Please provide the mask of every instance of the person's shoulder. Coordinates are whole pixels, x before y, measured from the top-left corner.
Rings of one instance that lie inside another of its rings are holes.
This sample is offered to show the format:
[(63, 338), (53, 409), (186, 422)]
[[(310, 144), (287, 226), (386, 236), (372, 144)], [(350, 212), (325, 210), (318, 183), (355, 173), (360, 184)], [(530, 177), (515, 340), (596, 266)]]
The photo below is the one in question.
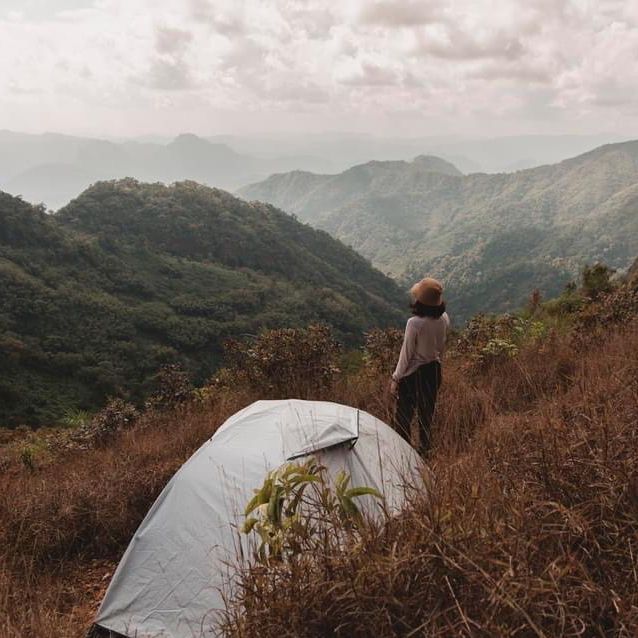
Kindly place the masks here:
[(450, 317), (449, 316), (447, 312), (444, 312), (441, 316), (441, 318), (447, 327), (450, 327), (451, 323)]

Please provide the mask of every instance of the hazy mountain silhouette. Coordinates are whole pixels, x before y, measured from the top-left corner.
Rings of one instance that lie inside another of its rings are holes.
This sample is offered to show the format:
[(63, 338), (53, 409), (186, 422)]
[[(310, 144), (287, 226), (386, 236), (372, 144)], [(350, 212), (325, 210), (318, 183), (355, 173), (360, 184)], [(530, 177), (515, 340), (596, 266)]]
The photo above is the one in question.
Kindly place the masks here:
[(161, 181), (167, 183), (187, 179), (191, 179), (207, 185), (233, 190), (244, 184), (264, 178), (274, 172), (303, 167), (316, 170), (326, 168), (322, 160), (309, 157), (256, 157), (236, 152), (225, 144), (213, 143), (191, 134), (184, 134), (167, 143), (125, 141), (119, 142), (48, 134), (40, 135), (26, 135), (5, 131), (0, 133), (0, 188), (9, 193), (22, 196), (28, 201), (45, 203), (50, 209), (56, 209), (67, 203), (80, 192), (96, 181), (121, 178), (129, 176), (146, 181)]
[(438, 156), (452, 163), (465, 173), (513, 170), (561, 160), (594, 147), (605, 141), (616, 141), (610, 136), (524, 136), (475, 140), (444, 136), (413, 138), (382, 138), (364, 134), (336, 133), (295, 135), (283, 134), (243, 136), (221, 135), (206, 139), (190, 134), (181, 135), (174, 139), (158, 135), (129, 140), (105, 140), (54, 134), (30, 135), (0, 130), (0, 188), (15, 195), (21, 194), (30, 201), (43, 202), (50, 208), (57, 209), (95, 181), (129, 176), (145, 181), (162, 181), (168, 183), (183, 179), (193, 179), (208, 185), (232, 190), (262, 179), (273, 173), (300, 170), (327, 173), (340, 172), (354, 165), (370, 161), (401, 160), (423, 154)]
[(476, 138), (457, 136), (378, 137), (373, 135), (336, 132), (320, 134), (256, 136), (224, 135), (209, 139), (227, 144), (239, 152), (255, 155), (278, 153), (287, 155), (304, 154), (325, 158), (331, 164), (321, 172), (340, 172), (354, 165), (373, 160), (404, 160), (423, 153), (437, 156), (449, 161), (464, 173), (481, 172), (506, 172), (557, 162), (588, 151), (605, 143), (619, 142), (623, 139), (613, 134), (579, 135), (524, 135), (489, 138)]

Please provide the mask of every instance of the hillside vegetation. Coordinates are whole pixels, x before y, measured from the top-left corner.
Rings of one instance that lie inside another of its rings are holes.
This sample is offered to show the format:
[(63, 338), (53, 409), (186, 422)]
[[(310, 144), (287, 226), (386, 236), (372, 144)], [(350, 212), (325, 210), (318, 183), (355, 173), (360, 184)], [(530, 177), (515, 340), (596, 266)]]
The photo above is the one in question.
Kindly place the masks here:
[(442, 172), (419, 162), (374, 162), (355, 167), (337, 175), (318, 175), (296, 172), (276, 175), (239, 191), (244, 198), (270, 202), (331, 233), (370, 259), (375, 266), (406, 283), (428, 272), (444, 280), (457, 317), (468, 318), (479, 311), (503, 312), (520, 306), (531, 289), (537, 287), (549, 296), (558, 294), (565, 283), (576, 275), (584, 263), (601, 260), (616, 268), (626, 268), (638, 251), (638, 141), (607, 145), (560, 163), (512, 173), (458, 175), (450, 171)]
[(398, 287), (352, 250), (267, 204), (247, 204), (225, 192), (186, 182), (169, 186), (123, 180), (95, 184), (54, 216), (19, 199), (0, 192), (0, 369), (0, 425), (51, 424), (73, 409), (96, 409), (110, 396), (120, 396), (139, 403), (154, 388), (154, 376), (163, 364), (180, 363), (199, 384), (209, 377), (218, 364), (224, 339), (254, 333), (263, 327), (298, 326), (324, 321), (345, 343), (356, 343), (367, 328), (398, 324), (405, 299)]
[[(520, 315), (477, 317), (451, 346), (444, 365), (444, 382), (435, 420), (430, 492), (413, 494), (403, 516), (353, 531), (347, 544), (333, 544), (330, 537), (299, 540), (306, 550), (290, 561), (268, 565), (250, 563), (237, 574), (239, 586), (230, 600), (224, 625), (227, 636), (353, 637), (446, 636), (535, 637), (572, 636), (630, 637), (638, 633), (638, 499), (636, 468), (638, 461), (638, 278), (614, 289), (603, 268), (590, 269), (582, 286), (543, 304), (536, 295)], [(361, 357), (344, 356), (326, 330), (315, 328), (265, 332), (256, 340), (231, 344), (223, 369), (205, 389), (185, 394), (170, 384), (151, 409), (130, 419), (116, 404), (91, 425), (79, 448), (73, 431), (17, 435), (3, 450), (3, 489), (0, 499), (0, 633), (7, 638), (72, 638), (87, 630), (114, 567), (153, 500), (174, 472), (232, 414), (255, 399), (290, 397), (333, 400), (362, 408), (387, 421), (392, 407), (384, 391), (402, 336), (398, 330), (369, 332)]]

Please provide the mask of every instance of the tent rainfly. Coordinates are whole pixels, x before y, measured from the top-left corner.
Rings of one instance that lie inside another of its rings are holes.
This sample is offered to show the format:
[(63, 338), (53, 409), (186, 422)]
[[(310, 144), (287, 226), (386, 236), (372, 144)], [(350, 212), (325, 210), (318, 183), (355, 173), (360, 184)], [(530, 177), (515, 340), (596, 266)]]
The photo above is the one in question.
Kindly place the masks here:
[[(217, 431), (177, 472), (158, 497), (132, 539), (112, 579), (95, 621), (97, 632), (139, 638), (188, 638), (216, 635), (216, 612), (223, 608), (221, 589), (228, 575), (229, 567), (241, 551), (249, 552), (249, 540), (237, 532), (244, 520), (244, 508), (268, 473), (291, 460), (313, 455), (325, 466), (330, 478), (343, 469), (351, 475), (351, 485), (374, 487), (382, 493), (390, 511), (399, 510), (405, 499), (404, 481), (419, 481), (422, 462), (412, 448), (390, 427), (367, 413), (354, 408), (328, 402), (293, 400), (257, 401), (232, 416)], [(372, 512), (374, 499), (366, 496), (359, 501), (362, 509)]]

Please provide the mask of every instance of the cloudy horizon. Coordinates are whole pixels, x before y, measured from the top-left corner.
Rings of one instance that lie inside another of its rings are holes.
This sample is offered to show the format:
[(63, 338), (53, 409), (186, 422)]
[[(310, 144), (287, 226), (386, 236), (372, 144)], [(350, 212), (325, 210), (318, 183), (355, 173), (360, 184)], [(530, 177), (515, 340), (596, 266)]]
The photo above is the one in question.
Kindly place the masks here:
[(593, 3), (570, 0), (530, 0), (526, 2), (351, 0), (339, 3), (314, 1), (228, 2), (197, 0), (0, 0), (0, 129), (122, 137), (160, 134), (169, 136), (188, 131), (201, 135), (246, 134), (297, 134), (347, 131), (397, 137), (450, 135), (483, 136), (534, 134), (614, 134), (626, 137), (637, 134), (638, 105), (638, 4), (611, 0)]

